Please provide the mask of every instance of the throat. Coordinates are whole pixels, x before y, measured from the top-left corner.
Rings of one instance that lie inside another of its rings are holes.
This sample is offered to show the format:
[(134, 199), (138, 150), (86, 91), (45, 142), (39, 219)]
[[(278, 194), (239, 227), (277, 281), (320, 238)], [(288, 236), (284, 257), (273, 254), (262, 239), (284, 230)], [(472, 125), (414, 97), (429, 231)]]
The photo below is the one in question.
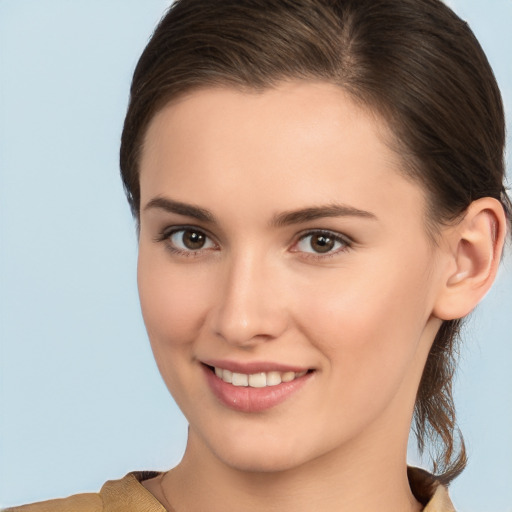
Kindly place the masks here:
[(189, 431), (189, 440), (184, 458), (180, 464), (149, 485), (145, 485), (169, 511), (204, 510), (211, 512), (310, 512), (367, 512), (372, 509), (381, 512), (419, 512), (424, 508), (413, 496), (407, 480), (407, 471), (404, 465), (403, 478), (393, 484), (388, 471), (382, 470), (359, 471), (364, 464), (350, 468), (336, 468), (324, 461), (314, 461), (289, 470), (272, 472), (242, 471), (230, 466), (211, 455), (194, 433)]

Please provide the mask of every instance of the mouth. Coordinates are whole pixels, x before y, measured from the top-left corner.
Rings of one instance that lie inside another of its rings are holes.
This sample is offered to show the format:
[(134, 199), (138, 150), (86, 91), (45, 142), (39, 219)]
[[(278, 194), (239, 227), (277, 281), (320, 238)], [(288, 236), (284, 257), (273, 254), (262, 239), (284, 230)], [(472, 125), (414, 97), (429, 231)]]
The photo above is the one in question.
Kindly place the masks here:
[(286, 367), (277, 368), (273, 365), (260, 364), (238, 365), (233, 363), (215, 364), (202, 363), (207, 382), (214, 395), (223, 405), (240, 412), (253, 413), (262, 412), (272, 408), (287, 400), (300, 391), (314, 375), (316, 370)]
[(210, 370), (214, 372), (216, 376), (226, 383), (239, 387), (262, 388), (276, 386), (282, 383), (286, 383), (291, 382), (298, 378), (302, 377), (313, 370), (304, 370), (299, 372), (291, 371), (274, 371), (251, 373), (251, 374), (235, 372), (221, 367), (207, 365)]

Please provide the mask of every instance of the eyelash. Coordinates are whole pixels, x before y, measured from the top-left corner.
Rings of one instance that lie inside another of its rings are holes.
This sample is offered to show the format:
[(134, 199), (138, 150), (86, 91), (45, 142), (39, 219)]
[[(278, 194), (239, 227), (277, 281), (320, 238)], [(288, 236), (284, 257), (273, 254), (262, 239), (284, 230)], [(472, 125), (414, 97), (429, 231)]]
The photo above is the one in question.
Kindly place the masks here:
[(292, 247), (297, 246), (300, 242), (305, 240), (309, 237), (318, 236), (324, 236), (330, 239), (335, 243), (341, 244), (342, 247), (335, 250), (329, 250), (329, 252), (324, 253), (299, 251), (292, 249), (292, 252), (301, 252), (304, 258), (320, 260), (330, 258), (342, 253), (346, 252), (352, 248), (353, 243), (354, 242), (347, 237), (339, 233), (327, 230), (318, 229), (314, 230), (309, 230), (300, 234), (297, 240)]
[(211, 236), (210, 236), (202, 229), (197, 228), (193, 226), (185, 226), (168, 227), (162, 230), (155, 240), (157, 242), (165, 242), (167, 248), (170, 252), (179, 256), (188, 257), (198, 257), (203, 252), (208, 249), (201, 248), (197, 250), (184, 250), (176, 247), (171, 241), (171, 237), (177, 233), (189, 231), (203, 235), (206, 239), (211, 241), (218, 247)]
[[(352, 248), (353, 242), (348, 237), (332, 231), (319, 229), (314, 229), (299, 234), (297, 240), (294, 242), (290, 251), (296, 253), (301, 253), (303, 258), (321, 260), (333, 257), (341, 253), (346, 252)], [(202, 252), (213, 249), (218, 251), (218, 246), (211, 236), (207, 234), (204, 230), (193, 226), (175, 226), (175, 227), (163, 229), (155, 240), (157, 242), (165, 242), (167, 247), (170, 252), (179, 256), (190, 257), (196, 257), (200, 256)], [(178, 233), (187, 231), (195, 232), (203, 236), (214, 244), (215, 247), (201, 248), (197, 250), (184, 250), (176, 247), (171, 241), (171, 237)], [(335, 250), (330, 250), (325, 253), (311, 252), (301, 251), (293, 248), (308, 238), (315, 236), (324, 236), (330, 239), (336, 244), (341, 244), (342, 247)]]

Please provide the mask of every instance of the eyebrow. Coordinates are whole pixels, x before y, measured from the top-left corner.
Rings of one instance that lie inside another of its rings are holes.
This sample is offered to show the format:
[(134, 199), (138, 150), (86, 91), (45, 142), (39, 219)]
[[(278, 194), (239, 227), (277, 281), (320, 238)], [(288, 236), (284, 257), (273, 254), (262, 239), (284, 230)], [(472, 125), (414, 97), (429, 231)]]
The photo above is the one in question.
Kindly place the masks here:
[(312, 207), (291, 211), (281, 213), (275, 216), (271, 221), (271, 225), (278, 227), (301, 223), (327, 217), (357, 217), (377, 220), (376, 215), (370, 212), (346, 205), (338, 204), (331, 204), (324, 206)]
[(203, 208), (189, 204), (161, 197), (157, 197), (148, 202), (148, 204), (144, 207), (144, 211), (152, 209), (161, 209), (167, 212), (181, 215), (197, 219), (197, 220), (209, 223), (215, 223), (215, 218), (211, 212)]
[[(323, 206), (303, 208), (303, 209), (282, 212), (274, 216), (270, 222), (270, 226), (279, 227), (302, 223), (322, 218), (331, 217), (356, 217), (377, 220), (376, 214), (347, 205), (333, 203)], [(162, 197), (156, 197), (150, 201), (144, 208), (145, 211), (156, 208), (168, 212), (193, 218), (203, 222), (212, 223), (216, 222), (215, 216), (209, 210), (190, 204), (177, 201)]]

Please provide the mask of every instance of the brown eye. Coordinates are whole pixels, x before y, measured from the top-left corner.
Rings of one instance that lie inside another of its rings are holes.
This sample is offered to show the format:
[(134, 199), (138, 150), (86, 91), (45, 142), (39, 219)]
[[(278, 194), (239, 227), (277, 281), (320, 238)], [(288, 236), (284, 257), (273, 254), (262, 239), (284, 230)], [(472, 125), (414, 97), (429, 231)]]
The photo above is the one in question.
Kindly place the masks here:
[(321, 234), (311, 236), (310, 241), (310, 245), (312, 249), (316, 252), (321, 253), (325, 253), (331, 251), (334, 247), (335, 243), (334, 239), (327, 235)]
[(312, 255), (333, 255), (349, 248), (351, 242), (341, 235), (333, 232), (323, 231), (317, 231), (315, 232), (311, 232), (301, 237), (292, 250), (296, 252), (308, 253)]
[(197, 231), (189, 230), (185, 230), (182, 235), (182, 239), (184, 246), (191, 250), (195, 250), (200, 249), (204, 246), (206, 239), (205, 235)]
[(215, 246), (214, 242), (204, 233), (197, 229), (189, 228), (185, 228), (174, 231), (168, 238), (168, 239), (175, 250), (183, 252), (194, 252), (214, 248)]

